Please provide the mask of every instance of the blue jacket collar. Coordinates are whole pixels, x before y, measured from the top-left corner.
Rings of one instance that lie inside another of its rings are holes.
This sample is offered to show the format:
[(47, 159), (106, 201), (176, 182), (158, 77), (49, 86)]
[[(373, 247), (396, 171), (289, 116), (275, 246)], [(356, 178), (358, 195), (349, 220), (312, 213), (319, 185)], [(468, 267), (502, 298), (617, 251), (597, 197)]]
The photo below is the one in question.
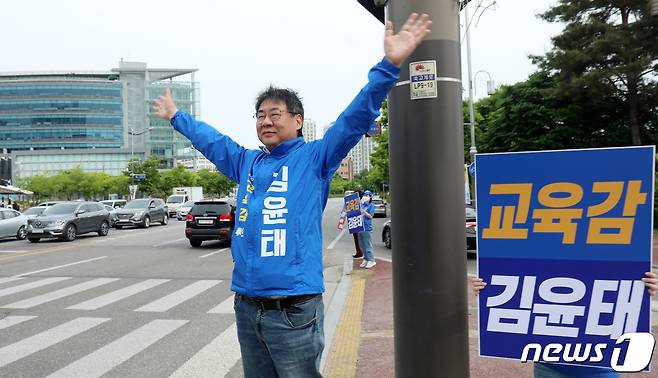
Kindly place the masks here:
[(300, 147), (305, 143), (303, 137), (297, 137), (297, 138), (285, 141), (276, 146), (271, 152), (265, 146), (261, 146), (261, 150), (265, 153), (272, 156), (284, 156), (290, 152), (295, 150)]

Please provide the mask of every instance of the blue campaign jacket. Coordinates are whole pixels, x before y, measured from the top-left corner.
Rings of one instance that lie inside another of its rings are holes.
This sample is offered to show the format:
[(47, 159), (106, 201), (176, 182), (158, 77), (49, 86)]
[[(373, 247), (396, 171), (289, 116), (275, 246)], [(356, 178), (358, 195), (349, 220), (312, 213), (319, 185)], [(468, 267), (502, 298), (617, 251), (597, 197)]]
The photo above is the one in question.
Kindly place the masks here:
[[(368, 212), (371, 216), (374, 216), (374, 206), (371, 201), (367, 204), (362, 204), (361, 207), (364, 211)], [(373, 230), (372, 225), (372, 219), (365, 216), (363, 216), (364, 225), (365, 231), (371, 231)]]
[(222, 173), (239, 183), (235, 228), (232, 238), (232, 250), (234, 265), (231, 290), (251, 297), (312, 294), (324, 292), (322, 264), (322, 214), (328, 198), (330, 182), (341, 161), (369, 129), (378, 115), (381, 104), (399, 76), (399, 68), (384, 59), (370, 70), (368, 77), (369, 81), (321, 140), (306, 143), (301, 137), (283, 142), (270, 152), (266, 149), (252, 150), (244, 148), (212, 127), (180, 111), (170, 120), (174, 128), (190, 139), (195, 148), (215, 164)]

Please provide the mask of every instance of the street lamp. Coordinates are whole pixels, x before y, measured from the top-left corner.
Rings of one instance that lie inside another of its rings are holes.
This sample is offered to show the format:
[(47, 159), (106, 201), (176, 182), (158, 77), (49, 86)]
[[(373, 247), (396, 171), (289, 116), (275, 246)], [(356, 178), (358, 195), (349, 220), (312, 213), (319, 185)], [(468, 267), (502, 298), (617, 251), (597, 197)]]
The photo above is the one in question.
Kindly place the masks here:
[(479, 71), (475, 73), (474, 78), (475, 85), (474, 92), (476, 97), (477, 95), (477, 75), (481, 73), (486, 73), (489, 79), (486, 84), (487, 84), (487, 95), (491, 95), (495, 93), (495, 83), (492, 79), (491, 75), (488, 71), (484, 70), (479, 70)]
[(475, 143), (475, 133), (474, 110), (474, 86), (472, 72), (471, 56), (470, 39), (470, 27), (468, 11), (468, 3), (464, 8), (464, 13), (466, 28), (467, 61), (468, 72), (469, 90), (469, 106), (470, 128), (470, 138), (471, 144), (470, 148), (469, 153), (471, 157), (471, 162), (474, 162), (474, 157), (477, 152), (477, 149)]
[(479, 73), (485, 73), (489, 76), (489, 80), (487, 82), (487, 93), (490, 95), (495, 92), (495, 84), (490, 75), (487, 71), (483, 70), (478, 71), (475, 75), (475, 78), (472, 74), (471, 49), (470, 42), (470, 27), (468, 11), (468, 3), (464, 8), (464, 13), (466, 28), (466, 37), (467, 59), (468, 72), (469, 92), (469, 108), (470, 138), (471, 144), (469, 152), (471, 158), (471, 162), (474, 162), (474, 157), (477, 152), (475, 141), (475, 129), (474, 106), (474, 101), (475, 89), (474, 80)]
[(149, 131), (154, 129), (154, 127), (149, 127), (146, 129), (144, 129), (137, 132), (136, 133), (132, 127), (128, 132), (129, 135), (131, 135), (131, 159), (133, 159), (134, 153), (134, 136), (138, 136), (143, 134)]

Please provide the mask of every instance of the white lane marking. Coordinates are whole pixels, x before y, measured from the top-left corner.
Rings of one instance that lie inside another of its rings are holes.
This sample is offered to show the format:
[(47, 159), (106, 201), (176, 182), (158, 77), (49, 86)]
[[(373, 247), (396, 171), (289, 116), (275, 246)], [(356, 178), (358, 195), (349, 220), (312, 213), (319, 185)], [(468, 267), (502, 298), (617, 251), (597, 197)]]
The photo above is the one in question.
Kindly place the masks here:
[(27, 252), (29, 251), (23, 250), (0, 250), (0, 253), (20, 253)]
[(204, 258), (224, 251), (229, 250), (229, 248), (223, 248), (216, 251), (200, 256), (198, 257), (200, 258)]
[(153, 245), (152, 247), (156, 248), (161, 246), (169, 244), (174, 243), (188, 239), (186, 238), (178, 238), (180, 239), (176, 239), (168, 241)]
[(376, 257), (376, 260), (380, 260), (385, 261), (391, 263), (392, 263), (392, 259), (380, 257)]
[(11, 282), (25, 278), (23, 277), (18, 277), (14, 276), (12, 277), (0, 278), (0, 284)]
[(86, 331), (103, 323), (110, 320), (110, 318), (97, 318), (81, 317), (55, 327), (48, 330), (22, 340), (13, 344), (8, 345), (0, 349), (0, 367), (2, 367), (32, 354), (56, 344), (71, 337)]
[(50, 378), (60, 377), (64, 378), (71, 377), (100, 377), (115, 367), (126, 361), (146, 348), (185, 324), (188, 323), (188, 320), (154, 320), (149, 323), (78, 360), (48, 376)]
[(14, 325), (22, 323), (22, 322), (36, 318), (38, 316), (7, 316), (7, 317), (0, 319), (0, 330), (3, 329), (8, 328)]
[(200, 280), (168, 295), (150, 303), (133, 311), (146, 312), (164, 312), (186, 301), (208, 289), (222, 282), (221, 280)]
[(32, 282), (0, 290), (0, 297), (17, 293), (29, 290), (35, 288), (48, 285), (54, 283), (66, 280), (71, 279), (71, 277), (52, 277)]
[(118, 290), (106, 294), (66, 308), (68, 309), (79, 310), (95, 310), (126, 298), (157, 286), (169, 281), (169, 279), (149, 279)]
[(343, 228), (337, 237), (331, 242), (327, 248), (327, 250), (329, 250), (333, 249), (336, 243), (342, 238), (346, 231), (346, 228)]
[(234, 313), (234, 297), (232, 294), (218, 305), (207, 312), (208, 313), (232, 314)]
[(147, 230), (136, 228), (138, 229), (132, 228), (134, 229), (127, 229), (115, 232), (120, 232), (126, 235), (108, 237), (106, 238), (95, 240), (96, 243), (101, 243), (115, 240), (119, 239), (123, 239), (136, 236), (142, 236), (147, 233), (153, 233), (157, 232), (170, 231), (170, 230), (166, 228), (162, 229), (154, 229), (150, 228)]
[(100, 278), (85, 282), (58, 290), (9, 304), (1, 307), (7, 308), (22, 309), (27, 309), (68, 296), (75, 294), (94, 288), (119, 280), (118, 278)]
[(57, 269), (70, 266), (81, 264), (85, 263), (99, 260), (107, 258), (107, 256), (102, 256), (98, 257), (79, 261), (67, 264), (57, 266), (43, 269), (35, 271), (24, 273), (16, 275), (14, 276), (17, 277), (26, 276), (38, 273), (40, 273)]
[(203, 348), (172, 374), (170, 378), (188, 378), (222, 377), (226, 375), (230, 370), (241, 358), (239, 343), (237, 341), (237, 330), (236, 323), (233, 323), (210, 343)]

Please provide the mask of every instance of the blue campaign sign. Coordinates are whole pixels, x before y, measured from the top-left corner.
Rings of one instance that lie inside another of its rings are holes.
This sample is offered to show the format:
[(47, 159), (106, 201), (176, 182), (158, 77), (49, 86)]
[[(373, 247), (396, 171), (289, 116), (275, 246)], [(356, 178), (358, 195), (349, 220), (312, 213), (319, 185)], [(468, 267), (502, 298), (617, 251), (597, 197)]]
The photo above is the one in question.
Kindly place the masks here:
[(650, 298), (641, 279), (651, 268), (651, 262), (655, 147), (639, 147), (490, 154), (477, 154), (478, 179), (476, 185), (478, 232), (478, 274), (488, 285), (479, 296), (480, 355), (487, 356), (546, 361), (604, 367), (622, 364), (619, 350), (615, 355), (616, 341), (621, 335), (632, 332), (650, 332)]
[(374, 136), (372, 135), (377, 135), (381, 134), (381, 127), (377, 122), (373, 122), (368, 132), (367, 131), (367, 135)]
[(345, 209), (349, 233), (352, 234), (365, 231), (363, 217), (361, 214), (360, 199), (358, 193), (354, 193), (344, 197), (345, 205)]

